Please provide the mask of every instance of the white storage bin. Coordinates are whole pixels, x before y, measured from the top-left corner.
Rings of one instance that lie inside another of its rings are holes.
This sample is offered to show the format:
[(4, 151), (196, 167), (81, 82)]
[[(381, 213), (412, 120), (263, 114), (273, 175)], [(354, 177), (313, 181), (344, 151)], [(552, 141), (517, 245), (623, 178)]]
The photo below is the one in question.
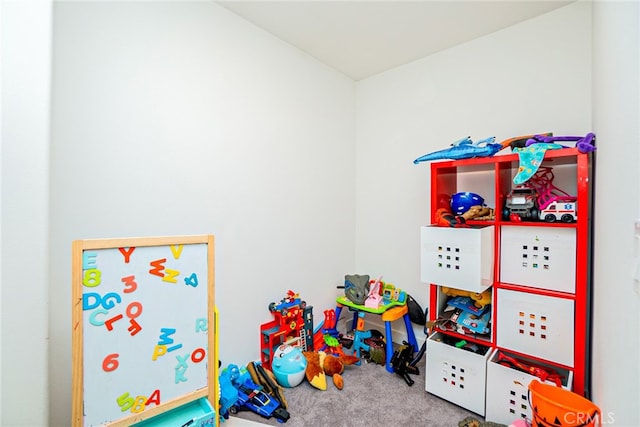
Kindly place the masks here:
[[(508, 425), (520, 418), (532, 419), (532, 414), (528, 398), (528, 385), (533, 379), (540, 380), (540, 378), (510, 367), (501, 365), (498, 361), (500, 350), (496, 349), (492, 354), (487, 364), (486, 411), (485, 417), (486, 421)], [(504, 354), (535, 365), (554, 369), (562, 378), (562, 387), (570, 391), (573, 380), (573, 372), (546, 364), (524, 357), (502, 352)], [(556, 385), (554, 381), (546, 381), (546, 383)]]
[(461, 228), (430, 226), (422, 226), (421, 231), (421, 281), (473, 292), (480, 293), (488, 288), (493, 284), (494, 258), (494, 226), (488, 226), (477, 228)]
[(576, 228), (501, 226), (501, 238), (500, 281), (504, 283), (517, 284), (570, 293), (575, 293), (576, 275)]
[(496, 343), (498, 347), (504, 348), (556, 363), (574, 367), (574, 300), (503, 289), (498, 289), (496, 298), (497, 312)]
[(427, 339), (425, 386), (426, 391), (456, 404), (484, 417), (485, 405), (486, 368), (490, 352), (488, 347), (484, 347), (485, 353), (481, 354), (459, 348), (441, 341), (445, 337), (440, 333), (434, 333)]

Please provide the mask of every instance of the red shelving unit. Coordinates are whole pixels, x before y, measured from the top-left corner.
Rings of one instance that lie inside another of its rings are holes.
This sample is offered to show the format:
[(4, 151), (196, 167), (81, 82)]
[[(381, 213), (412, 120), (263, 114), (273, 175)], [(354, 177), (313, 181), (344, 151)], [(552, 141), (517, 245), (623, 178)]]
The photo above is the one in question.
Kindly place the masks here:
[[(427, 360), (426, 390), (483, 415), (486, 407), (488, 419), (501, 407), (487, 391), (492, 382), (492, 369), (486, 369), (498, 351), (561, 372), (567, 388), (588, 398), (590, 378), (591, 287), (592, 155), (573, 148), (546, 151), (541, 168), (553, 168), (554, 184), (576, 198), (577, 219), (572, 223), (536, 221), (512, 221), (502, 213), (506, 198), (513, 186), (513, 179), (519, 169), (519, 158), (517, 153), (480, 158), (435, 162), (431, 163), (431, 224), (436, 224), (436, 209), (448, 206), (449, 198), (456, 192), (469, 191), (483, 195), (486, 205), (495, 208), (495, 219), (488, 221), (468, 221), (472, 227), (492, 229), (492, 257), (483, 256), (483, 263), (490, 262), (492, 302), (490, 334), (470, 335), (439, 326), (441, 322), (432, 327), (427, 349), (428, 355), (431, 341), (436, 341), (440, 360)], [(431, 226), (422, 227), (422, 280), (428, 284), (430, 299), (429, 317), (433, 323), (441, 318), (447, 297), (440, 291), (441, 286), (457, 287), (443, 280), (436, 284), (428, 280), (438, 268), (428, 252), (435, 251)], [(477, 248), (464, 246), (470, 229), (452, 229), (452, 242), (460, 242), (461, 250), (455, 244), (438, 244), (460, 252), (459, 258), (464, 260), (477, 255)], [(526, 404), (515, 402), (520, 408), (516, 410), (505, 407), (504, 421), (513, 414), (513, 420), (528, 415)], [(459, 377), (468, 378), (471, 372), (487, 381), (473, 383), (474, 390), (466, 390)], [(452, 279), (467, 267), (462, 260), (460, 265), (450, 265)], [(481, 348), (475, 355), (463, 350), (460, 342), (467, 341), (466, 349)], [(480, 284), (469, 280), (462, 289), (472, 290)], [(467, 368), (463, 375), (459, 370), (463, 363)], [(477, 393), (484, 396), (482, 401), (477, 401)], [(513, 403), (515, 399), (506, 397), (504, 401)], [(511, 396), (519, 393), (511, 390)], [(469, 357), (481, 356), (476, 360)]]

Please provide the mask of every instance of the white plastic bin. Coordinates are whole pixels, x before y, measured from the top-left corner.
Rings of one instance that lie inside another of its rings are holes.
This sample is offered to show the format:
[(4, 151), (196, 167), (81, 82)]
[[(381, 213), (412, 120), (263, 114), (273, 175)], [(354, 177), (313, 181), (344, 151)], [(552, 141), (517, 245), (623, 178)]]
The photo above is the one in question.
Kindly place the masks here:
[(486, 363), (491, 352), (488, 347), (483, 347), (486, 351), (482, 354), (458, 348), (443, 341), (445, 337), (443, 334), (436, 332), (429, 337), (427, 341), (425, 387), (426, 391), (456, 404), (484, 417), (485, 409)]
[(435, 284), (473, 292), (480, 293), (488, 288), (493, 284), (494, 276), (494, 226), (487, 226), (476, 228), (461, 228), (430, 226), (422, 226), (421, 231), (421, 282)]
[[(528, 385), (534, 379), (542, 381), (539, 377), (527, 373), (498, 363), (500, 353), (516, 358), (527, 363), (532, 363), (546, 369), (552, 369), (562, 377), (562, 387), (568, 390), (572, 389), (573, 372), (524, 357), (518, 356), (495, 349), (487, 363), (486, 421), (508, 425), (520, 418), (531, 420), (532, 414), (528, 398)], [(549, 384), (557, 384), (553, 381), (545, 381)]]
[(570, 293), (575, 293), (576, 278), (575, 274), (576, 266), (576, 229), (572, 228), (548, 227), (531, 227), (501, 226), (501, 236), (500, 281), (502, 282)]

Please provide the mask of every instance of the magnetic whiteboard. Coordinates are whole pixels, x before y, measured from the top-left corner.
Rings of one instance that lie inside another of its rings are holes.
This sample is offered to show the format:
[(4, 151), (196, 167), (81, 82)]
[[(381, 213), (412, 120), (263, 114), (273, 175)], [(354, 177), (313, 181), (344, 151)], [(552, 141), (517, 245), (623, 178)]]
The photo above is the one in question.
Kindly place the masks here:
[(194, 236), (73, 241), (72, 254), (73, 317), (72, 322), (72, 363), (73, 385), (72, 419), (74, 426), (127, 426), (204, 396), (217, 408), (217, 353), (215, 336), (214, 267), (214, 239), (212, 235)]

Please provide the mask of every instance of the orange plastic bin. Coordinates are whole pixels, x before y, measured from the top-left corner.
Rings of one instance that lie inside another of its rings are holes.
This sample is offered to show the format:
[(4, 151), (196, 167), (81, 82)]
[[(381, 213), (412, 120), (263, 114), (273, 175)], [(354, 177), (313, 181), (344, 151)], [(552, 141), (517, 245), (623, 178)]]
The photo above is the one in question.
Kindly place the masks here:
[(533, 417), (533, 426), (538, 427), (574, 427), (597, 426), (601, 426), (601, 412), (599, 407), (589, 400), (578, 394), (560, 387), (534, 380), (529, 385), (529, 399)]

